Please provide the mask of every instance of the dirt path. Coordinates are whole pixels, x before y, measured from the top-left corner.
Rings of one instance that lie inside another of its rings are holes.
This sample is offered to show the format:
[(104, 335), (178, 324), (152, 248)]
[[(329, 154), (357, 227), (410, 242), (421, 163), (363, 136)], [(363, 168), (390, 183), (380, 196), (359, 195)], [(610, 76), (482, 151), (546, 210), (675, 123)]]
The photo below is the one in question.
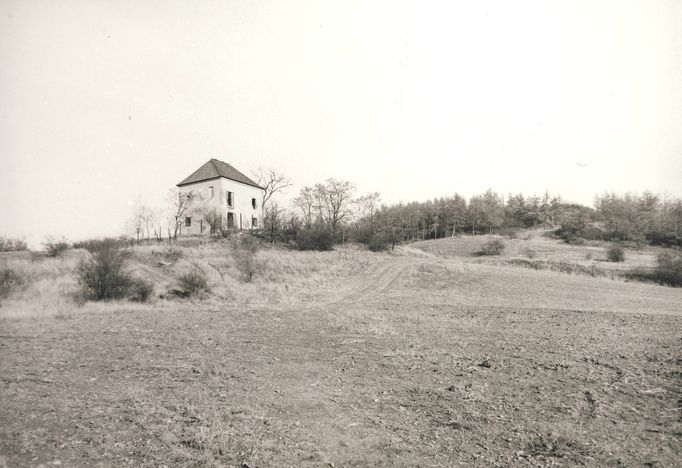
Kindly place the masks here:
[(388, 288), (410, 267), (416, 265), (416, 260), (409, 258), (401, 258), (396, 260), (392, 259), (367, 276), (359, 280), (358, 284), (350, 291), (344, 291), (341, 298), (335, 300), (331, 303), (335, 305), (347, 304), (349, 303), (354, 304), (361, 303), (370, 300)]

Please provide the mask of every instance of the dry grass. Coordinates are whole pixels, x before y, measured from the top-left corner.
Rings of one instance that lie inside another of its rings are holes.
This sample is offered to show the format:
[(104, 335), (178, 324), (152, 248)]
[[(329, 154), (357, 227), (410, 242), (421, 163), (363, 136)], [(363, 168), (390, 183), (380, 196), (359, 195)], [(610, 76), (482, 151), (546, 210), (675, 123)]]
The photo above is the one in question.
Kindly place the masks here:
[[(326, 253), (263, 250), (268, 267), (264, 276), (244, 284), (225, 247), (213, 244), (180, 247), (184, 254), (172, 265), (153, 246), (134, 248), (133, 268), (161, 288), (172, 286), (178, 273), (190, 268), (205, 269), (214, 294), (204, 301), (157, 300), (147, 306), (125, 302), (85, 305), (72, 313), (50, 311), (20, 319), (0, 320), (0, 358), (4, 366), (0, 388), (0, 454), (10, 466), (35, 466), (57, 462), (69, 466), (389, 466), (677, 466), (680, 456), (682, 289), (477, 262), (472, 257), (433, 254), (461, 248), (448, 239), (424, 245), (429, 254), (410, 247), (379, 255), (351, 248)], [(66, 258), (31, 265), (27, 262), (16, 265), (56, 282), (58, 272), (67, 276), (77, 258)], [(10, 300), (39, 305), (57, 292), (45, 284)], [(543, 249), (546, 239), (529, 240), (542, 261), (578, 254), (558, 248), (557, 255)]]
[[(296, 303), (323, 296), (322, 291), (330, 289), (346, 278), (356, 276), (376, 266), (383, 257), (351, 246), (339, 248), (331, 252), (299, 252), (276, 248), (267, 248), (257, 253), (264, 266), (262, 273), (247, 283), (237, 269), (228, 244), (205, 243), (188, 247), (179, 246), (169, 253), (168, 247), (155, 245), (133, 247), (129, 249), (130, 255), (129, 268), (134, 276), (143, 278), (154, 283), (156, 295), (148, 306), (140, 305), (143, 309), (174, 307), (176, 300), (168, 295), (167, 291), (178, 286), (178, 276), (198, 269), (206, 275), (212, 294), (204, 300), (211, 304), (222, 304), (226, 301), (234, 303), (257, 305), (277, 303)], [(0, 261), (16, 270), (27, 278), (26, 286), (3, 301), (0, 310), (0, 317), (11, 318), (60, 315), (66, 317), (81, 312), (88, 313), (95, 310), (114, 310), (121, 307), (121, 302), (95, 304), (91, 303), (81, 304), (78, 299), (78, 287), (75, 277), (75, 269), (79, 261), (89, 254), (83, 250), (71, 250), (60, 257), (32, 256), (28, 253), (5, 255)]]
[(484, 244), (492, 239), (501, 239), (506, 246), (503, 254), (494, 258), (482, 258), (477, 261), (495, 263), (500, 259), (529, 258), (528, 252), (532, 252), (532, 260), (589, 266), (593, 265), (601, 269), (616, 271), (625, 271), (635, 268), (651, 268), (655, 266), (657, 256), (666, 250), (658, 247), (624, 248), (626, 261), (617, 263), (608, 261), (607, 252), (613, 244), (600, 241), (591, 241), (581, 246), (570, 245), (544, 235), (546, 231), (540, 230), (528, 231), (523, 237), (512, 239), (486, 235), (478, 236), (462, 236), (432, 241), (424, 241), (411, 244), (411, 248), (417, 248), (441, 258), (459, 258), (474, 257)]

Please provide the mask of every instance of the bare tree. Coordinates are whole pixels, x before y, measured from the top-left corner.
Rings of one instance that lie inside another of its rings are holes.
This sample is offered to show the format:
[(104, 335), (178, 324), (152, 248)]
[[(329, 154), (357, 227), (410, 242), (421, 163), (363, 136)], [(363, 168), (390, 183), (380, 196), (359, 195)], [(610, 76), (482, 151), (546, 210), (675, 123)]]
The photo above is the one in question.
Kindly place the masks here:
[(139, 202), (138, 203), (129, 222), (130, 229), (135, 233), (137, 242), (146, 237), (148, 240), (151, 236), (151, 228), (155, 221), (155, 215), (153, 210)]
[(298, 197), (293, 200), (293, 205), (301, 211), (302, 218), (304, 226), (308, 228), (313, 224), (314, 209), (317, 203), (316, 201), (315, 190), (311, 187), (304, 187), (300, 192)]
[(282, 215), (285, 212), (275, 202), (269, 206), (265, 208), (263, 219), (263, 232), (267, 240), (275, 244), (276, 240), (280, 237), (283, 230), (283, 225), (284, 221)]
[(317, 208), (321, 217), (330, 226), (333, 235), (337, 233), (340, 225), (351, 212), (350, 207), (353, 194), (355, 189), (352, 183), (331, 178), (327, 180), (324, 184), (316, 184), (315, 189), (315, 197), (317, 204)]
[(265, 262), (259, 259), (257, 254), (259, 249), (258, 241), (250, 235), (242, 236), (240, 240), (233, 244), (232, 253), (236, 268), (244, 275), (244, 281), (251, 282), (254, 276), (262, 272), (265, 267)]
[(156, 216), (155, 211), (148, 207), (143, 207), (142, 213), (142, 217), (144, 224), (146, 239), (149, 240), (151, 239), (151, 232), (156, 222)]
[(172, 230), (172, 238), (176, 240), (185, 217), (192, 207), (196, 198), (192, 192), (187, 193), (183, 193), (176, 189), (171, 189), (168, 194), (171, 210), (169, 217), (169, 237), (171, 237), (171, 228)]
[(136, 209), (131, 218), (129, 222), (130, 229), (134, 232), (136, 237), (136, 241), (139, 242), (143, 234), (144, 226), (144, 220), (140, 213), (138, 209)]
[(266, 205), (273, 195), (292, 185), (290, 181), (287, 177), (273, 169), (267, 169), (259, 168), (258, 171), (253, 173), (254, 176), (258, 185), (265, 189), (262, 201), (262, 208), (264, 209)]
[(222, 217), (216, 208), (212, 206), (207, 205), (203, 205), (196, 208), (195, 211), (201, 218), (209, 227), (209, 231), (210, 235), (216, 234), (222, 225)]
[(380, 202), (380, 195), (377, 191), (372, 193), (369, 193), (358, 198), (354, 202), (356, 209), (356, 215), (358, 219), (364, 219), (372, 224), (374, 220), (375, 215), (379, 208)]

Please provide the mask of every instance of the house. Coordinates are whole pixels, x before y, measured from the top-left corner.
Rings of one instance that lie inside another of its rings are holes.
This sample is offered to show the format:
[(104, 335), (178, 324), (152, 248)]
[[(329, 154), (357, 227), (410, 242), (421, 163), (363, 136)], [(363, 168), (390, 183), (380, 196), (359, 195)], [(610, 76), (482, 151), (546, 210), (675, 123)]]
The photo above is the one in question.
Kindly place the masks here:
[(258, 229), (262, 221), (263, 212), (262, 205), (264, 189), (248, 177), (229, 164), (216, 159), (211, 159), (177, 185), (181, 196), (190, 196), (192, 201), (180, 230), (180, 235), (207, 235), (214, 231), (222, 229)]

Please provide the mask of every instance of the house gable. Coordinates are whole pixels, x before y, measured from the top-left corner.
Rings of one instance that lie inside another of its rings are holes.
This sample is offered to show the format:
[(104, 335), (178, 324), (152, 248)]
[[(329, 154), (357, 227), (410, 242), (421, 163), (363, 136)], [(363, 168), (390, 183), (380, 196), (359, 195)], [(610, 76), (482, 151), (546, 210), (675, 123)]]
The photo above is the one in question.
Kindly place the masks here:
[(261, 186), (229, 164), (215, 159), (211, 159), (189, 176), (176, 185), (179, 187), (212, 179), (224, 178), (248, 185), (264, 190)]

